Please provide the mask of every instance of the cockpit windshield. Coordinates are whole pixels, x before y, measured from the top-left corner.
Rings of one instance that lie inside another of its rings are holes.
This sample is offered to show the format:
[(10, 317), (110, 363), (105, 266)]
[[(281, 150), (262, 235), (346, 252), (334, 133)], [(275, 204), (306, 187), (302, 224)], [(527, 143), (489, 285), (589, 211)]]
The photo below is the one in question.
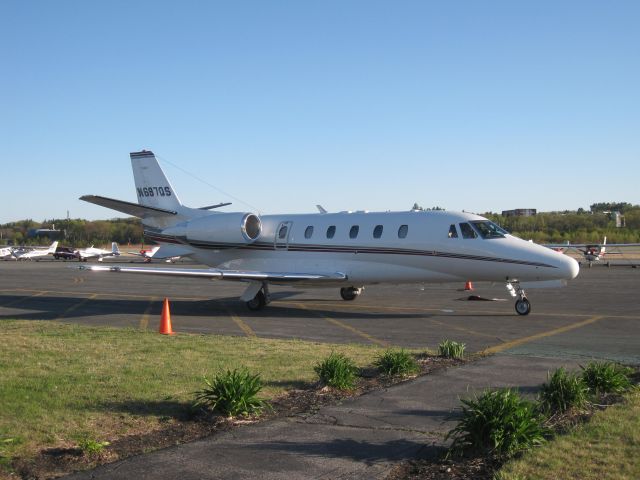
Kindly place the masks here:
[(492, 222), (487, 220), (488, 221), (474, 221), (470, 222), (479, 234), (483, 239), (502, 238), (509, 233), (497, 225)]

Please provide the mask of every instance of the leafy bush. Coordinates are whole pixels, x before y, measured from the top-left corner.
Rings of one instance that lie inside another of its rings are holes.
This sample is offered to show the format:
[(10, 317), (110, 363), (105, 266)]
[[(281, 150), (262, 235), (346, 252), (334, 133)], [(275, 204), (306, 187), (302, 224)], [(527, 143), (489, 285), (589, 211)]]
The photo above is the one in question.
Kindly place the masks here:
[(447, 358), (463, 358), (466, 346), (464, 343), (460, 343), (453, 341), (447, 340), (443, 340), (438, 347), (438, 355)]
[(387, 375), (406, 375), (414, 373), (419, 370), (418, 364), (411, 354), (402, 349), (398, 350), (391, 350), (391, 349), (384, 352), (374, 361), (374, 365), (383, 373)]
[(314, 367), (314, 370), (318, 375), (322, 383), (328, 386), (340, 389), (352, 389), (355, 384), (355, 380), (359, 370), (353, 361), (342, 354), (332, 352), (329, 356)]
[(610, 393), (622, 393), (630, 389), (632, 385), (630, 377), (633, 371), (632, 369), (613, 362), (591, 362), (585, 367), (581, 367), (583, 380), (591, 392), (595, 394)]
[(89, 438), (86, 438), (81, 440), (78, 444), (78, 446), (83, 453), (90, 455), (97, 455), (102, 452), (104, 448), (111, 443), (107, 441), (100, 442)]
[(588, 388), (581, 376), (574, 372), (568, 372), (563, 368), (557, 368), (548, 378), (548, 382), (542, 385), (540, 396), (541, 406), (548, 411), (561, 413), (573, 407), (580, 408), (584, 406), (588, 399)]
[(257, 396), (263, 386), (260, 375), (252, 375), (245, 369), (233, 369), (217, 375), (210, 381), (205, 376), (204, 380), (206, 387), (196, 393), (195, 402), (196, 406), (204, 406), (228, 416), (248, 415), (258, 413), (268, 406), (267, 402)]
[(450, 448), (450, 453), (486, 453), (494, 455), (500, 458), (509, 458), (519, 452), (527, 450), (544, 442), (546, 431), (542, 417), (533, 403), (523, 399), (516, 390), (510, 389), (486, 390), (486, 391), (472, 399), (462, 399), (462, 417), (457, 426), (447, 434), (447, 438), (454, 438)]

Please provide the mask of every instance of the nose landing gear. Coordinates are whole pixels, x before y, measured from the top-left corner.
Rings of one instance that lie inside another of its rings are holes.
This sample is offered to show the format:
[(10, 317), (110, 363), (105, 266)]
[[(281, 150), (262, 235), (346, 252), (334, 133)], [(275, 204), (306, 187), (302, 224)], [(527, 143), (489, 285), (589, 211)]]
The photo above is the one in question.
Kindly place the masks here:
[(343, 300), (347, 301), (351, 301), (358, 297), (359, 296), (364, 288), (364, 287), (357, 288), (352, 286), (353, 287), (345, 287), (340, 289), (340, 294)]
[(517, 280), (513, 281), (507, 282), (506, 287), (512, 297), (517, 297), (515, 304), (515, 308), (516, 312), (520, 315), (528, 315), (531, 310), (531, 305), (524, 291)]

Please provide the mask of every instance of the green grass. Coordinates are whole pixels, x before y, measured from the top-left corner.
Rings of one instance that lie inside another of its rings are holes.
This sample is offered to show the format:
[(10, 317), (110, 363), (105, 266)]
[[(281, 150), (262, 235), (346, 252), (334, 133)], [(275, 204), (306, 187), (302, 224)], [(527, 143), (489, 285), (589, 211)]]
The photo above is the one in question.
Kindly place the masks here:
[(227, 370), (214, 376), (211, 380), (204, 378), (205, 387), (196, 393), (195, 400), (195, 405), (205, 407), (231, 417), (251, 415), (260, 413), (269, 404), (257, 396), (263, 386), (260, 376), (252, 374), (245, 369), (235, 370)]
[(589, 363), (585, 368), (581, 366), (582, 372), (582, 378), (592, 394), (622, 393), (628, 390), (632, 387), (632, 382), (630, 377), (633, 372), (632, 369), (613, 362), (594, 362)]
[(305, 387), (315, 382), (314, 365), (335, 350), (349, 356), (359, 366), (370, 365), (382, 350), (378, 347), (357, 345), (334, 345), (308, 342), (222, 336), (181, 334), (172, 337), (136, 330), (93, 327), (42, 321), (1, 321), (0, 340), (0, 465), (5, 464), (12, 455), (27, 455), (45, 447), (76, 447), (81, 439), (91, 438), (109, 441), (126, 434), (144, 432), (159, 428), (175, 419), (187, 416), (193, 401), (193, 392), (202, 388), (202, 378), (230, 369), (243, 367), (260, 376), (264, 384), (262, 396), (272, 398), (288, 389)]
[(548, 375), (548, 382), (542, 385), (539, 396), (541, 407), (550, 413), (561, 413), (566, 411), (571, 408), (583, 408), (589, 399), (589, 388), (579, 373), (575, 372), (568, 372), (562, 367), (555, 370), (552, 374)]
[(354, 361), (346, 355), (340, 353), (332, 352), (329, 356), (317, 363), (314, 369), (319, 378), (319, 380), (327, 386), (343, 390), (349, 390), (354, 388), (359, 369)]
[(640, 394), (637, 390), (625, 395), (626, 402), (608, 408), (595, 414), (591, 419), (568, 434), (557, 437), (533, 452), (529, 452), (521, 458), (509, 462), (501, 468), (500, 480), (533, 479), (547, 480), (558, 479), (606, 480), (635, 480), (640, 478)]
[(486, 390), (481, 394), (469, 399), (461, 399), (462, 405), (462, 415), (457, 425), (447, 434), (447, 438), (454, 438), (450, 448), (451, 454), (463, 454), (476, 453), (495, 456), (499, 458), (508, 458), (520, 452), (525, 451), (541, 444), (545, 441), (546, 430), (543, 425), (543, 419), (539, 413), (535, 404), (522, 398), (517, 390), (504, 388), (495, 390)]
[(464, 357), (464, 353), (466, 346), (464, 343), (460, 343), (455, 341), (451, 341), (446, 339), (439, 344), (438, 349), (438, 355), (447, 358), (454, 358), (461, 359)]
[(374, 364), (383, 374), (391, 376), (396, 375), (409, 375), (418, 372), (420, 368), (412, 354), (403, 349), (396, 350), (390, 349), (385, 351), (375, 359)]

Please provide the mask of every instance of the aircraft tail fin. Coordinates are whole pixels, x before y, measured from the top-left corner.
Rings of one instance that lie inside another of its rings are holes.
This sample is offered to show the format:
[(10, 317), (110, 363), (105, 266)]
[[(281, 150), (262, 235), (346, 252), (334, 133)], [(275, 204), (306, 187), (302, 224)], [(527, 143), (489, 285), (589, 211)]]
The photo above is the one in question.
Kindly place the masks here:
[(48, 249), (48, 253), (55, 253), (59, 242), (58, 241), (54, 241)]
[(112, 242), (112, 254), (115, 255), (120, 255), (120, 253), (118, 245), (116, 242)]
[(143, 151), (130, 153), (131, 162), (133, 171), (138, 203), (143, 206), (174, 211), (179, 209), (182, 205), (176, 193), (159, 164), (153, 152), (144, 150)]
[(605, 254), (606, 248), (606, 237), (605, 235), (603, 242), (603, 243), (600, 249), (600, 254), (603, 255)]

